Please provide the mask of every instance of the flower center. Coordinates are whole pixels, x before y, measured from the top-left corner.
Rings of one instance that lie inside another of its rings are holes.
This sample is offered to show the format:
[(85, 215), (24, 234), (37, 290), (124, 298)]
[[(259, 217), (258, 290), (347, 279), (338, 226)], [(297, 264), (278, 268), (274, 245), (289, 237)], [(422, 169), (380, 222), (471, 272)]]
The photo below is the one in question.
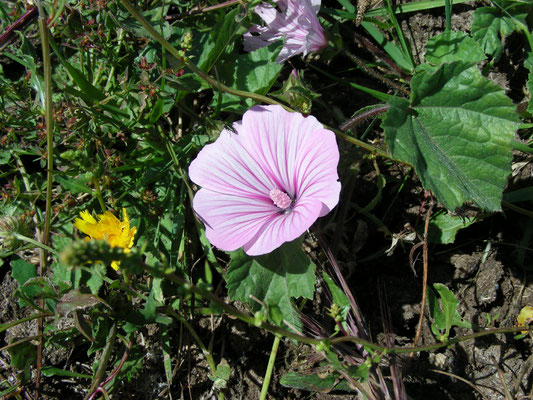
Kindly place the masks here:
[(277, 188), (273, 188), (275, 189), (270, 190), (269, 194), (271, 199), (276, 206), (282, 209), (286, 209), (291, 205), (292, 201), (290, 197), (284, 192)]

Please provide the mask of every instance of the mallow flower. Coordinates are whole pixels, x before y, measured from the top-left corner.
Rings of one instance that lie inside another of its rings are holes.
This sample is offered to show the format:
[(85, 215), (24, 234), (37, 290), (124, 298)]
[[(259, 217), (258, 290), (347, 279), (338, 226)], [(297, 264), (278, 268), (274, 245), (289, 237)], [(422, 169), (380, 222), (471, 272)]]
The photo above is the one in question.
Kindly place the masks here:
[(242, 247), (248, 255), (255, 256), (269, 253), (283, 244), (299, 237), (320, 217), (325, 215), (335, 207), (338, 202), (341, 185), (338, 179), (337, 169), (339, 153), (334, 133), (326, 129), (312, 116), (305, 117), (299, 113), (291, 113), (276, 105), (253, 107), (244, 114), (242, 120), (234, 124), (232, 129), (224, 129), (216, 141), (204, 147), (189, 166), (189, 177), (202, 188), (194, 195), (193, 208), (206, 227), (206, 235), (211, 244), (225, 251), (233, 251)]
[(318, 51), (327, 46), (328, 43), (324, 35), (324, 31), (317, 18), (322, 0), (273, 0), (277, 7), (267, 3), (262, 3), (255, 8), (255, 12), (261, 17), (265, 24), (264, 26), (254, 25), (244, 36), (244, 51), (252, 51), (270, 44), (285, 37), (285, 43), (277, 58), (276, 63), (282, 63), (294, 55)]

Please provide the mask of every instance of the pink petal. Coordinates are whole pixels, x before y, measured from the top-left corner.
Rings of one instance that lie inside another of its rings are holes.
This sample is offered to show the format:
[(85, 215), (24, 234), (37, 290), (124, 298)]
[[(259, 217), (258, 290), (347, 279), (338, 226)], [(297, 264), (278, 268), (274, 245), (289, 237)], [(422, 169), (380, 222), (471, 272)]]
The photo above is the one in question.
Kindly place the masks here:
[(340, 191), (337, 170), (339, 155), (334, 133), (325, 129), (314, 117), (305, 117), (298, 113), (291, 113), (278, 106), (254, 106), (244, 114), (242, 122), (234, 124), (235, 133), (225, 129), (213, 144), (206, 145), (189, 167), (190, 178), (202, 187), (195, 196), (193, 206), (196, 212), (206, 223), (206, 234), (211, 243), (222, 250), (231, 251), (241, 247), (250, 255), (266, 254), (285, 242), (294, 240), (305, 232), (319, 216), (323, 216), (337, 204)]
[[(274, 0), (281, 12), (279, 12), (270, 3), (262, 3), (255, 8), (255, 12), (263, 19), (265, 26), (254, 26), (244, 36), (244, 51), (252, 51), (270, 44), (277, 40), (284, 39), (285, 43), (276, 60), (277, 63), (282, 63), (292, 56), (320, 50), (328, 45), (321, 26), (316, 15), (320, 8), (321, 0)], [(252, 33), (260, 34), (254, 36)]]
[(315, 222), (318, 217), (322, 207), (320, 202), (309, 199), (297, 203), (291, 213), (283, 214), (279, 214), (267, 221), (266, 223), (249, 242), (244, 245), (244, 251), (251, 256), (256, 256), (269, 253), (283, 244), (283, 243), (292, 241), (299, 237)]
[(242, 138), (234, 133), (227, 130), (223, 130), (216, 142), (205, 146), (189, 166), (189, 178), (198, 185), (215, 192), (255, 198), (264, 198), (269, 199), (269, 192), (276, 185), (264, 172), (262, 167), (242, 143)]
[(204, 220), (206, 227), (206, 235), (211, 244), (225, 251), (233, 251), (243, 246), (251, 240), (262, 228), (267, 223), (277, 215), (278, 209), (272, 204), (271, 200), (265, 201), (258, 199), (249, 198), (217, 193), (207, 189), (201, 189), (195, 195), (193, 202), (193, 206), (197, 214)]
[(324, 203), (329, 210), (333, 209), (338, 201), (340, 190), (340, 182), (338, 182), (337, 166), (339, 159), (338, 147), (333, 132), (327, 130), (312, 116), (305, 117), (298, 113), (289, 113), (280, 106), (255, 106), (244, 114), (242, 125), (238, 130), (244, 141), (243, 145), (250, 149), (250, 155), (262, 165), (266, 173), (277, 186), (293, 198), (301, 198), (311, 197)]

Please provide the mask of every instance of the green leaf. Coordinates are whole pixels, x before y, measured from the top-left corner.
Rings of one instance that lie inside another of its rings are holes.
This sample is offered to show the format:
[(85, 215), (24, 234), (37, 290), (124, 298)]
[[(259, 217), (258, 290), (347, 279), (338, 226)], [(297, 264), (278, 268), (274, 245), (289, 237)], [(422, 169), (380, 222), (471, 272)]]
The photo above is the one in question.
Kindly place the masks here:
[(529, 96), (528, 108), (527, 109), (529, 113), (533, 114), (533, 103), (532, 99), (533, 95), (533, 53), (529, 52), (528, 57), (524, 63), (524, 65), (529, 71), (527, 84)]
[(255, 311), (260, 309), (261, 305), (249, 297), (252, 296), (268, 305), (272, 304), (277, 306), (285, 319), (292, 325), (298, 328), (302, 325), (298, 315), (291, 302), (291, 299), (301, 297), (311, 299), (314, 293), (315, 277), (314, 273), (315, 265), (301, 249), (302, 239), (298, 239), (290, 243), (286, 243), (269, 254), (257, 257), (250, 257), (245, 254), (242, 249), (231, 253), (231, 260), (225, 277), (228, 290), (231, 299), (241, 301), (247, 304)]
[(414, 70), (414, 66), (412, 62), (410, 57), (403, 52), (402, 48), (398, 46), (393, 42), (388, 40), (381, 30), (377, 28), (374, 24), (366, 21), (361, 21), (361, 27), (363, 27), (385, 51), (399, 66), (405, 70), (410, 72)]
[(439, 65), (447, 62), (460, 61), (469, 62), (473, 65), (485, 59), (485, 54), (479, 44), (465, 33), (457, 31), (451, 31), (442, 33), (433, 37), (427, 42), (426, 49), (426, 61), (433, 64)]
[(454, 216), (447, 213), (440, 213), (433, 216), (430, 221), (428, 237), (429, 235), (429, 241), (433, 243), (444, 244), (449, 244), (454, 243), (456, 234), (459, 230), (469, 226), (475, 222), (475, 218), (465, 218), (458, 216)]
[(511, 170), (512, 150), (512, 141), (519, 124), (513, 103), (505, 96), (504, 91), (481, 75), (477, 68), (467, 63), (455, 62), (435, 68), (425, 64), (418, 69), (411, 82), (412, 92), (411, 101), (400, 98), (394, 98), (382, 124), (386, 141), (393, 156), (413, 165), (425, 188), (432, 191), (449, 210), (462, 206), (465, 201), (472, 201), (486, 211), (497, 211), (501, 209), (502, 193)]
[(198, 62), (198, 66), (208, 73), (218, 60), (226, 51), (228, 47), (240, 34), (244, 34), (246, 30), (243, 26), (238, 14), (240, 9), (236, 8), (226, 14), (224, 18), (212, 29), (206, 49), (210, 50), (207, 52), (203, 52)]
[[(235, 61), (227, 60), (219, 67), (219, 75), (226, 85), (233, 88), (263, 95), (267, 94), (270, 89), (276, 80), (283, 66), (275, 62), (277, 56), (282, 47), (282, 42), (276, 42), (268, 46), (240, 56)], [(246, 99), (233, 95), (222, 93), (220, 108), (225, 111), (233, 110), (234, 111), (243, 112), (253, 105), (254, 101), (250, 99)], [(216, 92), (213, 101), (213, 106), (217, 107), (218, 97)]]
[(91, 180), (91, 176), (85, 176), (82, 174), (76, 177), (66, 177), (59, 175), (55, 175), (54, 179), (64, 187), (74, 194), (83, 193), (87, 193), (92, 194), (93, 190), (86, 185)]
[(43, 375), (47, 377), (58, 376), (63, 376), (76, 378), (91, 379), (91, 375), (73, 372), (50, 366), (46, 366), (41, 369)]
[(502, 43), (504, 38), (518, 28), (516, 22), (525, 24), (525, 19), (531, 6), (531, 1), (494, 1), (495, 7), (482, 7), (478, 8), (474, 11), (471, 30), (472, 36), (481, 46), (485, 53), (497, 59), (501, 56), (503, 49)]
[(323, 274), (323, 278), (327, 285), (332, 297), (332, 304), (337, 305), (340, 309), (340, 314), (343, 318), (344, 322), (350, 309), (350, 302), (348, 298), (344, 292), (338, 287), (330, 276), (324, 271)]
[(81, 310), (85, 310), (93, 307), (99, 304), (103, 304), (110, 309), (112, 308), (103, 300), (96, 295), (92, 294), (81, 293), (78, 289), (74, 289), (64, 295), (56, 305), (56, 314), (61, 315), (66, 315), (74, 311)]
[(280, 384), (286, 387), (316, 392), (318, 391), (322, 392), (339, 391), (354, 392), (345, 379), (340, 379), (340, 374), (336, 372), (330, 373), (325, 376), (316, 374), (300, 374), (292, 371), (282, 376)]
[(12, 270), (12, 276), (18, 283), (21, 288), (29, 279), (37, 276), (36, 270), (35, 266), (21, 259), (17, 259), (11, 262)]
[(503, 198), (506, 201), (513, 203), (525, 201), (533, 201), (533, 186), (528, 186), (530, 187), (526, 187), (515, 190), (510, 192), (504, 193)]
[(461, 318), (457, 310), (459, 302), (451, 290), (448, 289), (445, 285), (438, 283), (434, 283), (433, 286), (438, 293), (440, 298), (440, 304), (435, 295), (430, 287), (428, 287), (426, 292), (427, 294), (429, 310), (434, 322), (432, 326), (432, 331), (436, 333), (437, 339), (444, 342), (448, 339), (451, 327), (456, 326), (471, 328), (471, 324)]
[[(36, 346), (29, 342), (30, 341), (17, 344), (8, 348), (8, 351), (11, 357), (11, 366), (19, 370), (25, 370), (35, 363), (37, 355)], [(13, 338), (12, 343), (14, 343), (21, 338)]]
[(226, 387), (228, 381), (231, 373), (231, 369), (227, 361), (223, 358), (217, 366), (215, 376), (209, 376), (209, 379), (214, 382), (214, 387), (218, 389), (222, 389), (222, 388)]

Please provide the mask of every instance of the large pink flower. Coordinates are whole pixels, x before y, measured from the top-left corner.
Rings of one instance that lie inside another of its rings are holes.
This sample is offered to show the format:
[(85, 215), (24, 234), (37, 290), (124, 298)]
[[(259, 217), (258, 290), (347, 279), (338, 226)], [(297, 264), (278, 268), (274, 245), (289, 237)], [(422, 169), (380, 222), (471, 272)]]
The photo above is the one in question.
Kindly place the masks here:
[(313, 116), (305, 117), (298, 113), (291, 113), (278, 106), (254, 106), (244, 114), (242, 121), (234, 124), (234, 132), (224, 129), (216, 141), (204, 147), (189, 167), (190, 179), (202, 187), (194, 196), (193, 207), (206, 226), (206, 236), (212, 244), (225, 251), (232, 251), (242, 247), (246, 253), (253, 256), (269, 253), (284, 243), (298, 238), (320, 217), (325, 215), (338, 203), (340, 188), (337, 171), (339, 153), (334, 133), (325, 129)]
[[(244, 36), (244, 51), (252, 51), (270, 44), (285, 37), (285, 43), (276, 61), (282, 63), (294, 55), (317, 51), (327, 46), (328, 42), (325, 38), (323, 30), (317, 18), (317, 14), (320, 8), (321, 0), (273, 0), (277, 7), (267, 3), (263, 3), (256, 7), (255, 12), (265, 21), (265, 26), (254, 26)], [(279, 13), (276, 8), (281, 9)]]

